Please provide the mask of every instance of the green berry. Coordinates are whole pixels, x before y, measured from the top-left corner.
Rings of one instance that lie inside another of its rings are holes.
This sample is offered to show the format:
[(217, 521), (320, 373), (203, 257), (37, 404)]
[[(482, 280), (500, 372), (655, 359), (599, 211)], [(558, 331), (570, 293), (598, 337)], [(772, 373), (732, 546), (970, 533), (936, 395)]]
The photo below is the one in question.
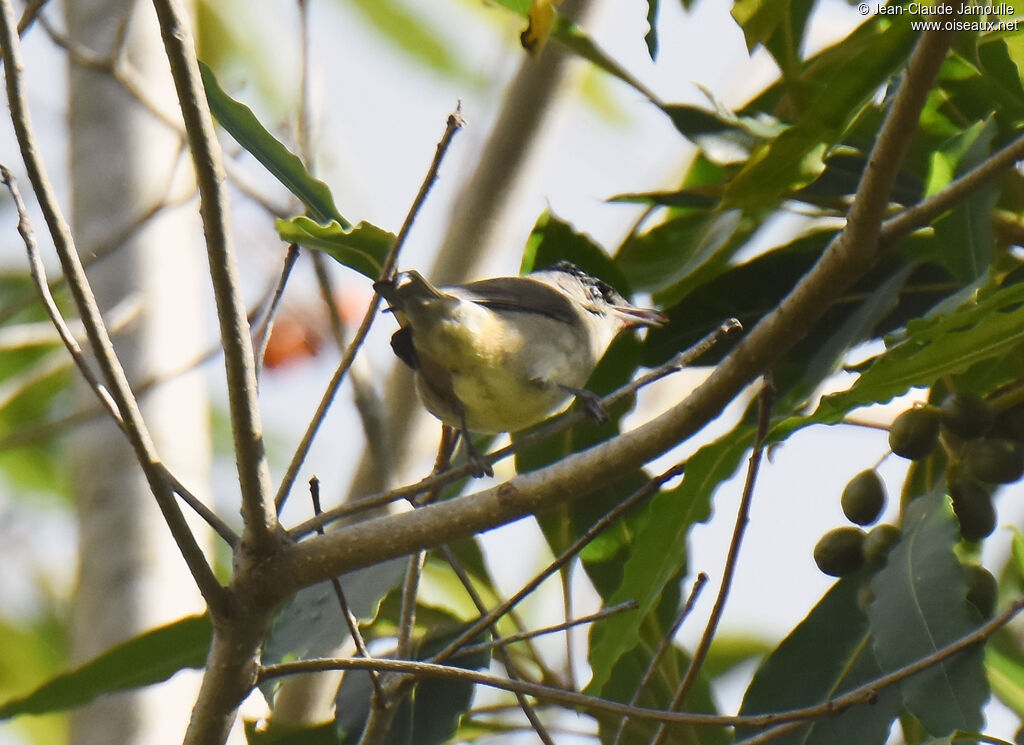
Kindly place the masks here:
[(991, 573), (983, 567), (973, 564), (968, 564), (963, 566), (966, 572), (967, 586), (966, 599), (979, 610), (983, 618), (987, 619), (993, 616), (996, 608), (998, 597), (998, 583)]
[(998, 439), (981, 439), (968, 442), (964, 446), (961, 457), (967, 470), (980, 480), (991, 483), (1006, 484), (1019, 480), (1024, 474), (1024, 448), (1019, 444), (1008, 440)]
[(994, 418), (994, 412), (982, 397), (968, 393), (958, 392), (950, 395), (943, 402), (940, 409), (940, 416), (943, 426), (955, 435), (963, 439), (973, 439), (986, 433), (992, 425)]
[(954, 512), (959, 520), (961, 536), (968, 541), (977, 542), (991, 534), (996, 527), (996, 513), (990, 496), (985, 488), (976, 482), (968, 481), (950, 483), (949, 488)]
[(850, 521), (859, 525), (867, 525), (873, 523), (878, 517), (884, 507), (886, 496), (884, 484), (875, 470), (869, 469), (856, 474), (845, 487), (841, 497), (841, 505), (844, 513)]
[(927, 407), (923, 408), (913, 408), (903, 412), (892, 423), (889, 433), (889, 446), (896, 455), (912, 460), (919, 460), (931, 453), (937, 445), (940, 421), (935, 409)]
[(865, 559), (871, 566), (883, 566), (888, 554), (900, 539), (901, 535), (900, 529), (890, 524), (881, 524), (869, 531), (864, 541), (863, 548)]
[(865, 535), (862, 530), (852, 527), (842, 527), (831, 530), (819, 540), (814, 549), (813, 555), (818, 568), (824, 573), (831, 576), (840, 577), (850, 574), (858, 570), (864, 563), (863, 546)]

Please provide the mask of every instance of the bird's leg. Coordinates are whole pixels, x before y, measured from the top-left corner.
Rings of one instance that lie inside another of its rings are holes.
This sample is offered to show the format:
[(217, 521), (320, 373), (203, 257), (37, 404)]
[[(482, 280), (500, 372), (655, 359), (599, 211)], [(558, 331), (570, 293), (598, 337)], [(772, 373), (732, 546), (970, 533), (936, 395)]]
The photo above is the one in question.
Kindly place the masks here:
[(580, 403), (591, 418), (599, 424), (605, 424), (608, 420), (608, 415), (601, 402), (601, 397), (593, 392), (583, 388), (576, 388), (564, 385), (558, 384), (559, 388), (573, 395)]
[(461, 426), (459, 433), (464, 443), (466, 451), (467, 459), (472, 468), (472, 473), (474, 477), (479, 478), (484, 476), (493, 477), (494, 473), (490, 464), (485, 457), (475, 446), (470, 438), (465, 416), (465, 412), (460, 412)]

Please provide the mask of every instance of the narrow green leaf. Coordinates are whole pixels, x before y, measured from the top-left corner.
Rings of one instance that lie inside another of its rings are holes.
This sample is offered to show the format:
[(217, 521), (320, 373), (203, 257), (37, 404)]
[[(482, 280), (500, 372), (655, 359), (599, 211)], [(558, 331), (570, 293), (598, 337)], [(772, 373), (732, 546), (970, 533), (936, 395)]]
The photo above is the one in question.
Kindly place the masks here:
[(1022, 576), (1024, 576), (1024, 536), (1018, 527), (1013, 527), (1012, 554), (1014, 560), (1016, 564), (1016, 570)]
[(985, 667), (988, 680), (997, 698), (1019, 716), (1024, 717), (1024, 662), (1017, 641), (1003, 629), (990, 639), (985, 646)]
[[(984, 275), (993, 258), (994, 244), (992, 225), (992, 212), (999, 197), (999, 190), (996, 184), (988, 183), (980, 186), (934, 225), (936, 242), (943, 247), (942, 258), (955, 279), (964, 283), (970, 282)], [(996, 133), (995, 121), (989, 119), (965, 130), (954, 142), (949, 150), (941, 153), (950, 163), (949, 179), (962, 174), (978, 165), (988, 157), (992, 140)]]
[[(872, 578), (871, 587), (874, 598), (868, 609), (874, 652), (883, 673), (889, 673), (936, 652), (976, 629), (981, 621), (979, 614), (966, 600), (967, 587), (964, 572), (954, 553), (954, 547), (959, 541), (959, 530), (948, 499), (940, 489), (911, 501), (906, 510), (903, 523), (903, 537), (889, 555), (887, 565)], [(955, 730), (978, 730), (985, 724), (981, 709), (990, 696), (984, 672), (982, 648), (975, 646), (902, 682), (900, 688), (905, 705), (933, 737), (942, 737)]]
[(653, 101), (657, 101), (657, 97), (642, 83), (593, 42), (589, 36), (576, 24), (561, 16), (557, 16), (551, 34), (579, 56), (591, 62), (601, 69), (631, 86), (645, 97)]
[[(740, 713), (744, 715), (777, 712), (819, 704), (880, 676), (878, 666), (871, 651), (867, 619), (857, 605), (864, 577), (859, 574), (838, 581), (801, 622), (762, 663), (746, 692)], [(902, 703), (894, 688), (883, 690), (871, 705), (855, 707), (836, 717), (823, 717), (771, 741), (780, 745), (797, 745), (853, 743), (860, 745), (883, 745)], [(737, 732), (739, 740), (754, 735), (761, 730), (750, 729)]]
[[(687, 460), (684, 480), (676, 488), (664, 491), (655, 496), (641, 518), (637, 520), (633, 554), (626, 563), (620, 588), (607, 603), (612, 604), (632, 599), (637, 602), (639, 618), (646, 616), (659, 600), (666, 584), (685, 569), (688, 550), (688, 534), (694, 524), (707, 520), (711, 513), (711, 495), (720, 483), (734, 474), (753, 439), (753, 427), (741, 424), (718, 440), (701, 448)], [(587, 690), (600, 696), (610, 678), (615, 665), (624, 653), (636, 646), (639, 636), (633, 613), (617, 615), (595, 624), (591, 636), (590, 660), (593, 676)]]
[(915, 386), (928, 386), (943, 375), (962, 372), (977, 362), (1002, 356), (1024, 339), (1024, 285), (1014, 285), (1000, 290), (979, 302), (967, 303), (948, 315), (938, 316), (909, 324), (906, 338), (878, 358), (872, 366), (860, 376), (849, 390), (823, 398), (814, 416), (817, 421), (835, 422), (850, 410), (859, 406), (888, 401)]
[(739, 0), (733, 6), (732, 15), (743, 30), (748, 51), (752, 52), (758, 44), (762, 45), (774, 58), (787, 79), (795, 77), (799, 70), (801, 49), (808, 17), (814, 0)]
[(743, 207), (771, 205), (791, 192), (808, 184), (824, 170), (823, 157), (891, 76), (897, 74), (917, 36), (905, 18), (871, 20), (841, 42), (822, 53), (806, 64), (799, 86), (792, 86), (791, 94), (801, 102), (790, 120), (797, 122), (773, 142), (763, 147), (728, 185), (723, 200), (724, 206)]
[(755, 228), (755, 221), (747, 218), (739, 211), (712, 212), (694, 210), (670, 219), (644, 234), (630, 238), (619, 251), (614, 261), (638, 288), (654, 292), (656, 302), (664, 307), (670, 307), (678, 303), (691, 292), (725, 270), (738, 249), (743, 245)]
[(347, 227), (337, 221), (322, 225), (305, 216), (297, 216), (287, 220), (277, 219), (274, 224), (283, 241), (297, 243), (310, 248), (323, 251), (340, 263), (372, 279), (379, 279), (387, 254), (396, 239), (393, 234), (366, 222)]
[(829, 375), (837, 371), (853, 347), (871, 337), (871, 333), (878, 323), (896, 307), (905, 282), (914, 269), (914, 265), (907, 265), (896, 272), (873, 291), (840, 326), (821, 343), (802, 366), (801, 377), (776, 404), (777, 411), (790, 411), (804, 404), (807, 398), (822, 382)]
[(264, 127), (248, 107), (234, 100), (220, 87), (212, 70), (200, 61), (200, 70), (212, 114), (226, 131), (309, 209), (310, 213), (317, 222), (328, 223), (332, 220), (347, 228), (349, 224), (338, 212), (329, 189), (326, 184), (312, 176), (298, 157), (291, 152)]
[(0, 720), (23, 714), (38, 714), (69, 709), (86, 704), (102, 694), (138, 688), (164, 681), (183, 668), (201, 668), (205, 663), (212, 635), (212, 627), (207, 615), (188, 617), (129, 639), (77, 668), (53, 678), (28, 695), (0, 705)]

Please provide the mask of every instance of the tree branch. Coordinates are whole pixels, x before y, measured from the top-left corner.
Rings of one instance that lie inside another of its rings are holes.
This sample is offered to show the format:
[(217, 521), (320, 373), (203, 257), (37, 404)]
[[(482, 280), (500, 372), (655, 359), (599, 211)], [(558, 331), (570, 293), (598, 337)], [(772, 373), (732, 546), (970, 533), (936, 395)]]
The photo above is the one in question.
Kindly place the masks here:
[(424, 662), (376, 658), (370, 661), (364, 658), (316, 659), (278, 664), (261, 668), (256, 679), (260, 682), (287, 675), (303, 674), (332, 670), (369, 669), (459, 680), (524, 694), (566, 707), (630, 717), (632, 719), (674, 724), (745, 727), (778, 727), (737, 744), (750, 745), (771, 739), (770, 733), (780, 734), (784, 728), (788, 731), (803, 722), (835, 716), (857, 705), (870, 703), (885, 689), (939, 664), (959, 653), (984, 641), (1014, 618), (1024, 607), (1023, 595), (1002, 612), (960, 639), (919, 660), (822, 703), (782, 712), (748, 715), (725, 715), (667, 711), (636, 706), (537, 683), (511, 680), (504, 677), (462, 668)]
[(1023, 135), (987, 158), (977, 166), (961, 176), (927, 199), (902, 211), (882, 224), (880, 239), (883, 248), (887, 247), (910, 234), (915, 230), (925, 226), (940, 215), (967, 197), (981, 185), (1008, 170), (1024, 157), (1024, 137)]
[(162, 37), (178, 97), (195, 166), (201, 199), (200, 206), (224, 352), (228, 394), (244, 521), (243, 545), (259, 555), (270, 553), (280, 540), (277, 516), (270, 499), (271, 487), (259, 412), (254, 359), (246, 310), (241, 296), (226, 214), (228, 200), (219, 145), (200, 77), (192, 36), (177, 0), (154, 0)]
[(0, 41), (2, 45), (7, 95), (15, 133), (28, 175), (46, 222), (71, 293), (112, 399), (122, 421), (122, 425), (158, 505), (198, 587), (211, 610), (223, 607), (224, 593), (185, 519), (164, 475), (164, 470), (127, 379), (114, 350), (73, 241), (70, 229), (62, 214), (38, 151), (21, 79), (23, 63), (10, 0), (0, 0)]

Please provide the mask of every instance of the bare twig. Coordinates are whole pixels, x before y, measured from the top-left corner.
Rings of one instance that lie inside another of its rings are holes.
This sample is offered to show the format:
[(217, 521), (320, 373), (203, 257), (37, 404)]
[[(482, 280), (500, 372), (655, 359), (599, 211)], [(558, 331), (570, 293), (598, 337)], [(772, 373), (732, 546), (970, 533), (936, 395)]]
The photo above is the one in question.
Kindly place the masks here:
[[(122, 420), (123, 427), (171, 533), (201, 593), (211, 609), (222, 609), (224, 593), (182, 513), (164, 477), (164, 471), (122, 367), (117, 358), (74, 244), (70, 229), (60, 210), (40, 156), (31, 122), (22, 82), (23, 63), (10, 0), (0, 0), (0, 43), (3, 47), (7, 95), (16, 136), (28, 174), (51, 235), (70, 290), (106, 383), (109, 396)], [(46, 286), (45, 278), (39, 288), (41, 293)]]
[(465, 645), (454, 658), (501, 646), (508, 646), (519, 641), (530, 640), (547, 634), (556, 633), (585, 624), (589, 624), (618, 614), (637, 609), (637, 603), (632, 600), (628, 600), (600, 610), (591, 614), (570, 619), (561, 623), (505, 636), (487, 642)]
[(39, 16), (40, 24), (53, 42), (67, 53), (69, 59), (76, 65), (108, 74), (116, 82), (146, 110), (159, 121), (173, 131), (184, 134), (180, 118), (173, 112), (166, 109), (159, 100), (150, 93), (150, 88), (127, 58), (124, 45), (127, 35), (127, 19), (123, 19), (118, 30), (119, 42), (115, 46), (115, 50), (110, 56), (102, 56), (71, 39), (54, 28), (45, 16)]
[(977, 166), (961, 176), (927, 199), (912, 207), (906, 209), (882, 223), (880, 238), (880, 242), (883, 247), (889, 246), (918, 229), (925, 226), (941, 214), (969, 196), (982, 184), (994, 178), (1012, 167), (1024, 157), (1024, 136), (1021, 136), (987, 158)]
[[(331, 577), (331, 584), (357, 650), (363, 658), (372, 658), (359, 627), (358, 620), (350, 609), (340, 582), (336, 577)], [(319, 513), (321, 509), (319, 483), (319, 479), (315, 476), (310, 479), (310, 493), (315, 513)], [(370, 670), (369, 674), (376, 696), (380, 697), (382, 694), (379, 671)]]
[(560, 554), (543, 570), (516, 593), (477, 620), (443, 650), (431, 659), (435, 662), (441, 662), (450, 657), (466, 643), (514, 607), (524, 598), (534, 591), (542, 582), (571, 560), (602, 532), (621, 518), (626, 512), (658, 491), (662, 485), (682, 473), (683, 468), (682, 464), (677, 464), (660, 475), (653, 478), (600, 519)]
[[(386, 433), (386, 417), (384, 404), (371, 383), (366, 367), (358, 359), (354, 361), (348, 372), (352, 385), (355, 405), (360, 417), (367, 444), (380, 469), (385, 470), (390, 467), (388, 459), (389, 444)], [(343, 321), (340, 315), (326, 256), (322, 251), (312, 251), (307, 254), (311, 256), (322, 300), (338, 350), (343, 353), (348, 345)]]
[[(87, 384), (99, 400), (102, 408), (108, 413), (124, 434), (128, 435), (128, 431), (114, 401), (89, 364), (78, 342), (61, 315), (51, 294), (25, 206), (13, 177), (5, 166), (0, 165), (3, 183), (7, 184), (19, 216), (18, 229), (26, 246), (32, 278), (44, 306), (58, 335)], [(232, 547), (237, 543), (238, 537), (225, 522), (183, 485), (161, 461), (152, 465), (161, 473), (162, 479), (216, 532)]]
[(21, 17), (19, 20), (17, 28), (20, 37), (28, 30), (39, 15), (48, 0), (30, 0), (26, 4)]
[[(697, 678), (715, 635), (724, 610), (731, 587), (746, 527), (749, 522), (749, 512), (763, 451), (764, 441), (770, 427), (771, 415), (774, 402), (774, 387), (770, 377), (765, 376), (759, 396), (757, 428), (739, 506), (717, 596), (702, 636), (692, 656), (691, 663), (668, 709), (676, 710), (682, 707)], [(661, 745), (666, 733), (664, 727), (660, 727), (652, 741), (652, 745)]]
[[(479, 613), (486, 615), (487, 609), (465, 570), (449, 546), (444, 545), (440, 549), (446, 560), (458, 576)], [(515, 692), (517, 702), (539, 738), (544, 745), (555, 745), (549, 733), (537, 714), (533, 706), (524, 694)], [(495, 653), (505, 669), (510, 680), (522, 680), (522, 674), (514, 663), (508, 651), (504, 645), (499, 645), (494, 648)], [(489, 627), (494, 640), (502, 639), (495, 620)]]
[[(263, 667), (256, 678), (261, 682), (283, 676), (319, 672), (327, 670), (376, 669), (413, 675), (455, 679), (528, 695), (540, 700), (587, 711), (604, 712), (637, 720), (687, 725), (748, 727), (772, 727), (780, 724), (792, 729), (807, 721), (835, 716), (857, 705), (867, 704), (876, 699), (880, 692), (940, 663), (969, 648), (982, 642), (1004, 626), (1024, 608), (1024, 595), (1002, 612), (968, 635), (917, 661), (820, 704), (782, 712), (739, 716), (666, 711), (635, 706), (550, 686), (524, 681), (514, 681), (501, 676), (428, 662), (354, 658), (307, 660)], [(765, 735), (782, 733), (772, 729), (737, 745), (750, 745), (767, 741)]]
[(271, 551), (278, 543), (277, 516), (270, 501), (271, 487), (259, 411), (254, 360), (246, 311), (241, 295), (226, 213), (228, 202), (219, 146), (201, 80), (192, 37), (185, 15), (176, 0), (154, 0), (165, 49), (177, 93), (196, 170), (201, 200), (200, 209), (203, 221), (211, 276), (224, 351), (227, 386), (244, 521), (243, 542), (259, 555)]
[[(380, 298), (375, 295), (369, 306), (355, 335), (350, 343), (323, 396), (291, 461), (275, 497), (276, 509), (280, 512), (293, 485), (299, 469), (304, 461), (329, 407), (366, 336), (379, 308)], [(381, 271), (381, 278), (387, 278), (393, 273), (398, 254), (404, 244), (410, 229), (438, 175), (440, 165), (455, 134), (465, 124), (458, 106), (448, 117), (444, 134), (439, 142), (432, 162), (394, 243), (388, 253)]]
[(256, 373), (258, 382), (262, 370), (265, 353), (273, 328), (273, 323), (283, 295), (284, 289), (292, 270), (300, 254), (299, 246), (293, 243), (289, 245), (282, 267), (278, 282), (275, 288), (270, 305), (260, 325), (256, 335)]
[[(665, 653), (674, 646), (675, 637), (682, 624), (692, 611), (697, 599), (708, 580), (708, 576), (702, 571), (697, 577), (686, 601), (650, 658), (647, 667), (629, 702), (632, 706), (637, 704), (642, 693), (653, 678)], [(623, 717), (620, 722), (612, 745), (620, 745), (629, 722), (629, 717)]]

